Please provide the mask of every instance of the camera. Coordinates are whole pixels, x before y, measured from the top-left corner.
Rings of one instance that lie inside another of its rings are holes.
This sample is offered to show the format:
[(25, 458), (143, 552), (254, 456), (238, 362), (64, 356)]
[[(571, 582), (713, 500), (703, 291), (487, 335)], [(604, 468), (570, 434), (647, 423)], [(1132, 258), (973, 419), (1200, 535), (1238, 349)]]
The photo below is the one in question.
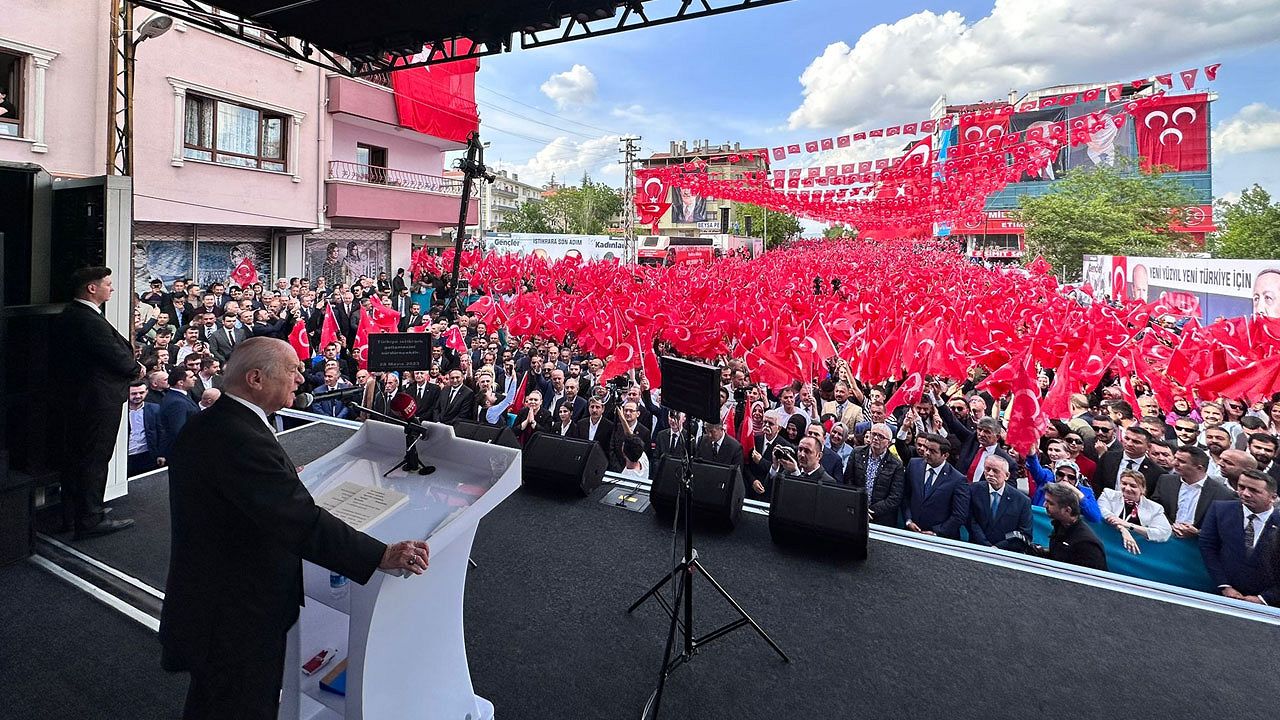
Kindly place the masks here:
[(733, 393), (733, 398), (736, 404), (744, 404), (746, 401), (746, 388), (734, 388)]
[(774, 459), (778, 461), (787, 460), (793, 462), (797, 459), (796, 454), (794, 449), (788, 446), (780, 446), (775, 448), (774, 453)]

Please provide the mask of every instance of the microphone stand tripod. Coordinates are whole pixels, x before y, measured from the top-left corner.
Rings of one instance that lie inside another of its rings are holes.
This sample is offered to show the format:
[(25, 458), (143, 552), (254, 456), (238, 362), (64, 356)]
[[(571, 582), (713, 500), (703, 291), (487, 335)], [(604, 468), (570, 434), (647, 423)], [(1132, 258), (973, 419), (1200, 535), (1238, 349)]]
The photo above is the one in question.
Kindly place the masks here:
[[(700, 561), (694, 545), (692, 526), (692, 500), (691, 485), (693, 478), (693, 433), (691, 420), (685, 424), (683, 471), (677, 491), (677, 513), (682, 515), (685, 530), (684, 559), (627, 609), (630, 614), (649, 598), (653, 596), (671, 617), (662, 665), (656, 687), (642, 711), (641, 720), (657, 719), (666, 680), (677, 667), (691, 661), (700, 647), (741, 627), (750, 625), (785, 662), (790, 662), (789, 657), (747, 613), (743, 608), (707, 570)], [(693, 579), (696, 571), (706, 578), (720, 595), (732, 605), (739, 618), (700, 637), (695, 637), (693, 623)], [(678, 584), (671, 604), (659, 591), (670, 581)], [(679, 653), (673, 657), (678, 628), (681, 632), (682, 638)]]
[(408, 472), (416, 472), (420, 475), (427, 475), (435, 472), (436, 468), (431, 465), (421, 464), (416, 451), (416, 444), (427, 435), (427, 428), (417, 421), (410, 421), (388, 415), (356, 403), (351, 403), (353, 407), (379, 420), (403, 427), (406, 438), (406, 453), (404, 459), (384, 473), (382, 477), (387, 477), (396, 470), (403, 468)]

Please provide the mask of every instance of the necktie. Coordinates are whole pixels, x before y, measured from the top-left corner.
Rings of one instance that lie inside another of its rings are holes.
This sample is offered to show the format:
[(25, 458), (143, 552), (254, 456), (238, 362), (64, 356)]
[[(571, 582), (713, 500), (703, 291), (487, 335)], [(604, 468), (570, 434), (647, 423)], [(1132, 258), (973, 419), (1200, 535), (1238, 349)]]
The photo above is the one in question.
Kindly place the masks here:
[(234, 346), (235, 342), (233, 330), (228, 329), (227, 334), (228, 340), (230, 345)]
[(457, 392), (457, 387), (451, 390), (449, 401), (449, 403), (451, 406), (456, 398)]
[(933, 484), (936, 471), (932, 467), (928, 471), (924, 487), (924, 491), (927, 493), (930, 492)]
[(718, 454), (720, 445), (717, 441), (717, 443), (713, 443), (713, 456)]
[(991, 499), (991, 504), (990, 508), (991, 516), (994, 519), (996, 515), (1000, 499), (1000, 495), (999, 492), (993, 492)]
[(1257, 514), (1250, 514), (1246, 520), (1246, 525), (1244, 531), (1244, 539), (1245, 547), (1247, 552), (1253, 549), (1255, 542), (1255, 534), (1254, 523), (1258, 518)]

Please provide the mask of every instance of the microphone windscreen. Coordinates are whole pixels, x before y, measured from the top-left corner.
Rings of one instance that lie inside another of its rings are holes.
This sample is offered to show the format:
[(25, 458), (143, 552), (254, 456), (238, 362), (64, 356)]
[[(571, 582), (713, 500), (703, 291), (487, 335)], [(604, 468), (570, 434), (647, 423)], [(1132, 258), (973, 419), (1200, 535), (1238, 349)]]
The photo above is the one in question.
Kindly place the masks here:
[(310, 393), (304, 392), (295, 395), (292, 407), (297, 410), (304, 410), (310, 408), (314, 401), (314, 396)]

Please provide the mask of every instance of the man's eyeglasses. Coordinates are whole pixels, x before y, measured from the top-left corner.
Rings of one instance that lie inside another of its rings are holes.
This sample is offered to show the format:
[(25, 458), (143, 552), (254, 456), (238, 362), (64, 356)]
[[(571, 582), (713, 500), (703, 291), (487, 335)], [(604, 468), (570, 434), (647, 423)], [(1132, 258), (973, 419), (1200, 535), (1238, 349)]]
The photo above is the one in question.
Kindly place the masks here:
[(1074, 473), (1066, 472), (1059, 471), (1054, 474), (1058, 478), (1069, 480), (1074, 482), (1078, 476)]
[(1197, 429), (1193, 427), (1175, 426), (1175, 431), (1178, 433), (1193, 433), (1197, 432)]
[(1109, 434), (1115, 431), (1113, 428), (1107, 427), (1094, 426), (1093, 428), (1095, 432), (1100, 434), (1104, 433)]

